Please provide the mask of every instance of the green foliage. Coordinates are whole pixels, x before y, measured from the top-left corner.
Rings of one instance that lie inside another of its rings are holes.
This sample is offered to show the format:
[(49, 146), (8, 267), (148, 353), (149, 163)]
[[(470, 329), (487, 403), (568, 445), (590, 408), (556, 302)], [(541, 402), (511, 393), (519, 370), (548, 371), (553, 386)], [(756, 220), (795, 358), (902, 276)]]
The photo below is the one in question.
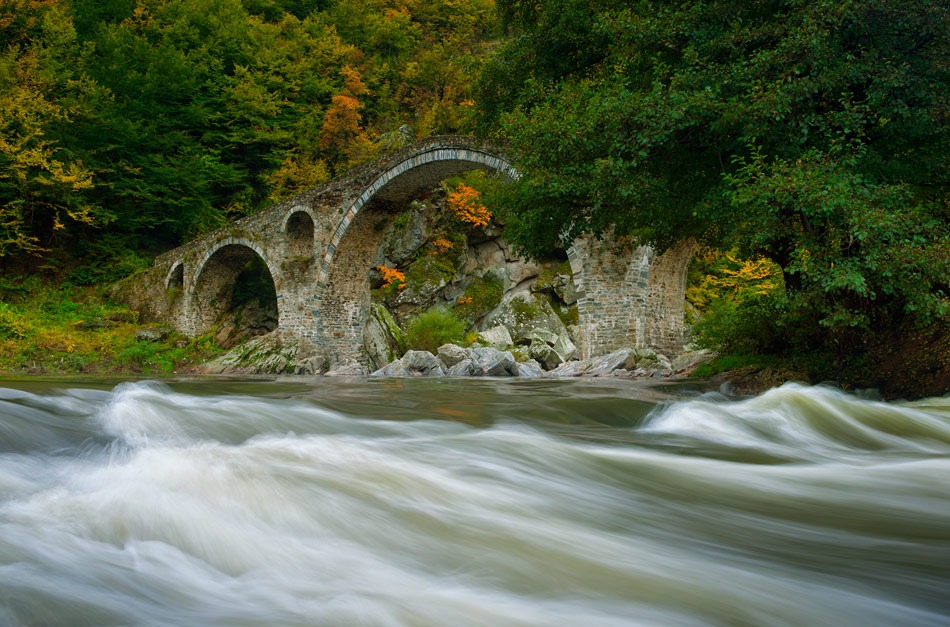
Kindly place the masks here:
[(177, 362), (183, 359), (186, 353), (184, 348), (170, 347), (164, 344), (155, 342), (137, 342), (127, 346), (118, 352), (115, 358), (118, 364), (123, 367), (142, 371), (148, 374), (171, 374), (175, 368)]
[(176, 368), (187, 368), (189, 364), (205, 362), (215, 351), (212, 338), (199, 338), (189, 341), (173, 334), (166, 342), (146, 342), (135, 340), (137, 314), (108, 301), (95, 289), (72, 287), (57, 288), (34, 279), (12, 287), (29, 288), (24, 291), (4, 290), (16, 294), (16, 304), (0, 303), (0, 372), (61, 373), (105, 374), (110, 372), (157, 374), (170, 373)]
[(932, 202), (913, 196), (905, 185), (876, 183), (848, 168), (847, 164), (811, 151), (792, 163), (773, 161), (767, 163), (757, 152), (736, 173), (727, 177), (734, 190), (730, 195), (734, 205), (748, 212), (749, 247), (764, 251), (782, 265), (788, 290), (788, 315), (809, 319), (827, 330), (828, 340), (853, 348), (863, 332), (891, 324), (910, 314), (926, 325), (950, 312), (950, 227), (943, 208)]
[(466, 324), (451, 311), (440, 308), (433, 308), (421, 314), (410, 321), (406, 329), (405, 340), (407, 349), (414, 350), (422, 350), (435, 353), (440, 345), (447, 343), (461, 343), (465, 336)]
[(23, 339), (29, 332), (29, 328), (23, 315), (14, 308), (4, 303), (0, 302), (0, 339)]
[(739, 353), (719, 356), (707, 363), (700, 365), (690, 375), (694, 377), (705, 378), (723, 372), (727, 372), (750, 368), (758, 369), (765, 368), (786, 368), (788, 364), (769, 355)]
[(700, 346), (731, 352), (747, 353), (775, 351), (782, 352), (794, 341), (794, 327), (790, 328), (782, 315), (782, 297), (774, 294), (757, 295), (752, 293), (741, 300), (726, 298), (719, 298), (712, 301), (692, 328), (693, 337)]
[[(130, 250), (145, 258), (285, 197), (324, 182), (334, 172), (420, 135), (463, 131), (472, 115), (471, 86), (482, 44), (495, 24), (492, 0), (466, 2), (319, 0), (16, 0), (0, 5), (0, 259), (21, 268), (73, 273), (71, 282), (107, 281), (128, 271)], [(88, 244), (108, 237), (110, 245), (94, 251)], [(95, 264), (117, 270), (98, 273)]]
[(820, 351), (846, 361), (868, 349), (867, 339), (911, 318), (920, 325), (946, 319), (950, 294), (950, 202), (947, 197), (950, 150), (950, 127), (946, 123), (947, 52), (950, 40), (945, 8), (932, 0), (850, 2), (684, 3), (606, 0), (583, 2), (499, 0), (506, 24), (518, 34), (495, 55), (478, 86), (484, 109), (483, 127), (508, 138), (522, 177), (496, 194), (507, 236), (536, 257), (557, 245), (566, 246), (580, 233), (630, 235), (662, 249), (678, 239), (694, 235), (707, 244), (752, 258), (766, 256), (782, 268), (785, 296), (718, 303), (706, 326), (720, 320), (726, 344), (749, 332), (746, 343), (783, 348), (786, 352)]
[(130, 249), (117, 249), (113, 250), (106, 250), (99, 254), (91, 254), (83, 259), (83, 264), (67, 274), (64, 281), (64, 285), (69, 286), (112, 284), (119, 280), (149, 267), (150, 262), (135, 251)]

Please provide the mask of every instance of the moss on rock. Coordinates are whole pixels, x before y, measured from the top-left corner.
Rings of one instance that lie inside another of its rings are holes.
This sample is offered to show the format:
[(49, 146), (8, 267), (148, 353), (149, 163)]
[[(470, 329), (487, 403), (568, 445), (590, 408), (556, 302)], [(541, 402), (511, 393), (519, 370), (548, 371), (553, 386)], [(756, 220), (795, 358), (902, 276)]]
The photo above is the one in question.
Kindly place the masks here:
[(459, 297), (453, 310), (458, 317), (470, 325), (490, 311), (500, 303), (504, 293), (503, 284), (493, 275), (487, 274), (479, 277), (475, 277), (465, 290), (463, 295)]

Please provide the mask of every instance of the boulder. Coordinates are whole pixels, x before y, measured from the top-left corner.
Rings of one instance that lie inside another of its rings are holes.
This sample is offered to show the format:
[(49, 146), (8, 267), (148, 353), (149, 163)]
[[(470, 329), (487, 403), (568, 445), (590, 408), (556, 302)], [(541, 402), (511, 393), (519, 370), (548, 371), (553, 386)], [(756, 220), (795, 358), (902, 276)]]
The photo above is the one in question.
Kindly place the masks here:
[(271, 374), (290, 373), (300, 371), (307, 374), (309, 369), (314, 373), (324, 370), (326, 360), (313, 345), (304, 339), (284, 337), (274, 332), (264, 335), (258, 336), (233, 348), (225, 354), (202, 366), (199, 371), (210, 374), (233, 373), (248, 374), (252, 373)]
[(280, 373), (291, 372), (294, 370), (291, 360), (288, 356), (279, 353), (275, 353), (265, 356), (256, 363), (255, 370), (259, 372), (270, 373)]
[(519, 365), (510, 351), (501, 351), (493, 347), (463, 348), (450, 344), (446, 344), (439, 348), (439, 357), (447, 368), (446, 375), (454, 377), (496, 376), (531, 376), (520, 374)]
[(408, 351), (402, 358), (391, 363), (385, 367), (372, 373), (372, 376), (414, 376), (437, 377), (445, 376), (446, 372), (441, 361), (434, 355), (426, 351)]
[(533, 343), (538, 342), (545, 343), (552, 346), (558, 341), (558, 335), (548, 329), (542, 328), (538, 328), (532, 330), (527, 338)]
[(688, 347), (672, 361), (672, 367), (675, 373), (682, 374), (688, 374), (701, 365), (713, 359), (718, 354), (707, 349), (698, 350), (694, 348)]
[(454, 364), (447, 370), (447, 376), (452, 377), (466, 377), (481, 376), (482, 372), (472, 359), (467, 358)]
[(446, 368), (450, 368), (468, 358), (468, 352), (466, 349), (453, 344), (444, 344), (438, 348), (437, 352), (439, 358)]
[[(82, 330), (96, 330), (114, 327), (116, 323), (110, 320), (96, 319), (89, 320), (78, 322), (74, 324), (75, 328)], [(138, 341), (138, 332), (136, 332), (136, 338)], [(157, 340), (143, 340), (146, 341), (159, 341)]]
[(297, 375), (318, 375), (327, 372), (328, 368), (328, 364), (326, 358), (321, 355), (315, 355), (304, 359), (295, 364), (293, 372)]
[(122, 323), (134, 323), (138, 320), (138, 316), (137, 312), (129, 311), (117, 311), (108, 313), (105, 316), (106, 320)]
[(491, 347), (469, 349), (470, 358), (483, 376), (517, 376), (517, 363), (512, 353), (507, 351), (503, 352)]
[(554, 292), (561, 301), (567, 305), (574, 305), (577, 301), (576, 292), (572, 276), (559, 274), (554, 279), (551, 284)]
[(478, 333), (478, 338), (479, 342), (500, 350), (508, 348), (513, 345), (513, 340), (507, 328), (503, 326), (499, 325)]
[(542, 296), (538, 297), (528, 292), (508, 293), (497, 307), (487, 314), (480, 326), (484, 329), (502, 325), (507, 328), (515, 344), (530, 344), (532, 332), (539, 329), (548, 331), (558, 336), (567, 334), (567, 330), (562, 322), (553, 309), (546, 297)]
[(372, 372), (370, 376), (377, 377), (405, 377), (412, 376), (412, 374), (401, 360), (396, 360), (373, 372)]
[(405, 265), (413, 256), (425, 243), (429, 236), (427, 221), (425, 215), (425, 207), (418, 203), (412, 203), (411, 208), (396, 220), (388, 237), (384, 252), (385, 258), (395, 266)]
[(517, 376), (525, 378), (539, 378), (544, 376), (544, 372), (540, 364), (533, 359), (526, 362), (521, 362), (516, 364)]
[(536, 361), (546, 370), (552, 370), (561, 364), (565, 361), (550, 344), (538, 341), (535, 341), (529, 346), (528, 351), (529, 356)]
[[(491, 240), (474, 244), (470, 249), (470, 253), (463, 269), (465, 273), (472, 274), (482, 271), (487, 268), (504, 268), (506, 264), (507, 254), (505, 247), (496, 240)], [(507, 272), (505, 277), (507, 280)]]
[(420, 376), (440, 377), (445, 375), (445, 370), (440, 360), (434, 355), (426, 351), (409, 351), (403, 356), (403, 361), (411, 372)]
[(578, 349), (567, 333), (558, 336), (552, 347), (562, 359), (564, 361), (568, 361), (574, 359), (578, 356)]
[(551, 370), (564, 362), (572, 359), (577, 356), (577, 348), (566, 334), (558, 335), (546, 329), (535, 329), (530, 333), (531, 344), (528, 350), (530, 357), (537, 360), (545, 370)]
[(545, 375), (548, 377), (578, 377), (583, 375), (590, 368), (591, 360), (582, 360), (580, 361), (571, 361), (560, 364), (558, 367), (550, 371)]
[(329, 370), (326, 373), (327, 376), (361, 376), (366, 375), (367, 371), (365, 367), (354, 359), (345, 359), (344, 360), (331, 366)]
[(538, 276), (542, 269), (540, 265), (534, 262), (518, 258), (511, 258), (509, 257), (505, 264), (507, 276), (510, 285), (518, 285), (528, 279)]
[(591, 360), (590, 366), (584, 374), (588, 376), (607, 376), (612, 374), (616, 370), (632, 370), (637, 367), (639, 352), (635, 349), (621, 349), (604, 356), (598, 357)]
[(392, 314), (382, 304), (374, 303), (371, 310), (371, 314), (364, 330), (363, 338), (365, 350), (370, 362), (370, 366), (375, 370), (384, 367), (393, 361), (395, 355), (399, 352), (402, 339), (402, 331)]
[(169, 330), (157, 327), (149, 327), (136, 331), (135, 336), (136, 341), (151, 342), (159, 342), (165, 340), (170, 334)]

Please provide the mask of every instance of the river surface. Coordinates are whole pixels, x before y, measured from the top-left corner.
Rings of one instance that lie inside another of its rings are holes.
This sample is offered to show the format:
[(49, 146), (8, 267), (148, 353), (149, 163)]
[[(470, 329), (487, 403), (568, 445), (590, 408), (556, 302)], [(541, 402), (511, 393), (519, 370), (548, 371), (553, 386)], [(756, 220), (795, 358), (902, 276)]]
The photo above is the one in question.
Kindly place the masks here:
[(325, 378), (303, 381), (53, 382), (0, 380), (0, 625), (145, 625), (514, 626), (727, 625), (950, 625), (950, 397), (907, 403), (884, 403), (826, 388), (789, 385), (743, 401), (683, 388), (626, 381), (338, 380)]

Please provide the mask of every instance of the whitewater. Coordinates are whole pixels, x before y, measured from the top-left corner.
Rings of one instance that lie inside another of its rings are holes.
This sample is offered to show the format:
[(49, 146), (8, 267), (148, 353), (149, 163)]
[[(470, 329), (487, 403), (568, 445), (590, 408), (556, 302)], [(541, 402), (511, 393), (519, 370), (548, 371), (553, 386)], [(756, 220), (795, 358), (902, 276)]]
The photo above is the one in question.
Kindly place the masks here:
[(343, 626), (950, 625), (950, 397), (894, 404), (821, 386), (787, 385), (746, 400), (688, 389), (657, 389), (628, 382), (314, 379), (308, 382), (157, 382), (22, 384), (0, 381), (0, 625), (338, 625)]

